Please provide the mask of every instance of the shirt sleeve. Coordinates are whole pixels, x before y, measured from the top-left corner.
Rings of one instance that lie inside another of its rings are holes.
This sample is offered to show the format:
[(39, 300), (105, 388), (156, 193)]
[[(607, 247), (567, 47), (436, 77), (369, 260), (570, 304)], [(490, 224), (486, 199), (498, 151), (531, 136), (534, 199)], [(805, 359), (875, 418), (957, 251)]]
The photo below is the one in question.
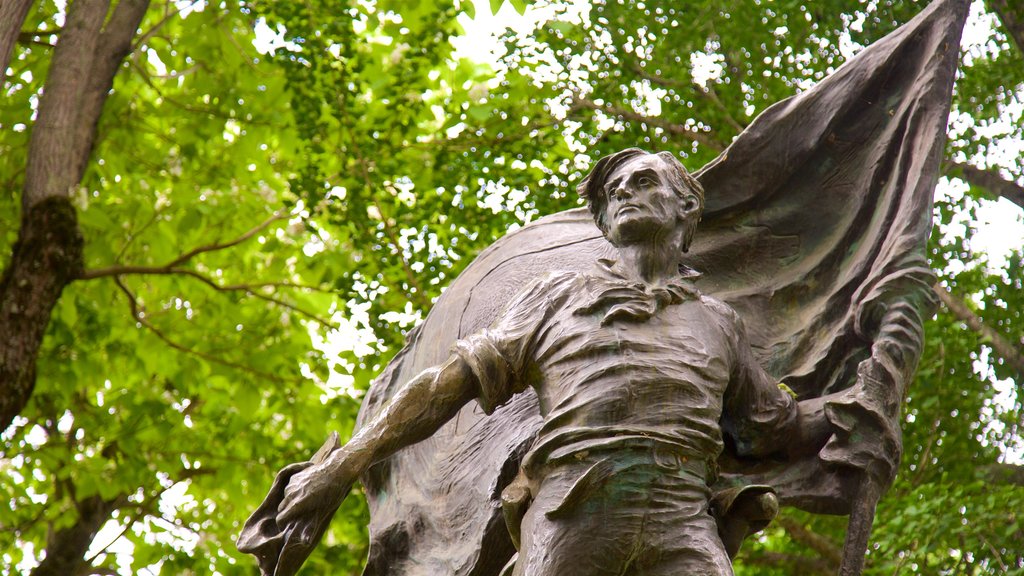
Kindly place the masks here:
[(485, 413), (489, 414), (530, 385), (536, 370), (534, 350), (538, 334), (543, 330), (547, 320), (556, 310), (566, 291), (565, 286), (572, 278), (567, 274), (559, 274), (534, 281), (513, 299), (494, 323), (488, 328), (455, 343), (454, 351), (469, 367), (477, 380), (478, 388), (478, 402)]
[(765, 456), (782, 451), (798, 431), (798, 408), (796, 400), (786, 387), (768, 374), (754, 357), (743, 322), (735, 312), (731, 310), (729, 337), (735, 344), (733, 357), (734, 361), (730, 382), (725, 394), (722, 429), (734, 442), (738, 456)]

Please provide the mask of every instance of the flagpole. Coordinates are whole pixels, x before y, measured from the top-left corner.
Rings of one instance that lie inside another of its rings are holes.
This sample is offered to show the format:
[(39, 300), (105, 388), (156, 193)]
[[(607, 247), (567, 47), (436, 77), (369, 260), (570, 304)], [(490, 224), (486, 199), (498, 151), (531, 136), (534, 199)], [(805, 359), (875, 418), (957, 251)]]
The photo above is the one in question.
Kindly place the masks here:
[(850, 513), (838, 576), (858, 576), (862, 573), (877, 504), (881, 494), (880, 486), (870, 475), (865, 473), (862, 478)]

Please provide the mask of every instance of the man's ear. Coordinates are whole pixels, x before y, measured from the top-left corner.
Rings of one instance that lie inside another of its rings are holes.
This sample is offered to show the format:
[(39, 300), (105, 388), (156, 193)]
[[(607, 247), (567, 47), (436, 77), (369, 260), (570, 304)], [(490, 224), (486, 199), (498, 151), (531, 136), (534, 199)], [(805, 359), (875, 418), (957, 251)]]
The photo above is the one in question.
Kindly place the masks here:
[(683, 218), (688, 218), (694, 216), (699, 209), (699, 201), (694, 195), (687, 195), (681, 199), (681, 209), (680, 216)]

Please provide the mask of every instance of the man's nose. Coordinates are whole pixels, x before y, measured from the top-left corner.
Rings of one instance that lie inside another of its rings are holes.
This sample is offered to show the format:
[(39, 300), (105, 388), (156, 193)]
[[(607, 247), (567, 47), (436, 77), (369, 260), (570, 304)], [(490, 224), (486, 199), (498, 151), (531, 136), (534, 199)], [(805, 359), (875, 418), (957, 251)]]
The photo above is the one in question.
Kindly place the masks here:
[(614, 194), (615, 198), (619, 200), (624, 200), (633, 197), (633, 191), (625, 184), (621, 184), (615, 189)]

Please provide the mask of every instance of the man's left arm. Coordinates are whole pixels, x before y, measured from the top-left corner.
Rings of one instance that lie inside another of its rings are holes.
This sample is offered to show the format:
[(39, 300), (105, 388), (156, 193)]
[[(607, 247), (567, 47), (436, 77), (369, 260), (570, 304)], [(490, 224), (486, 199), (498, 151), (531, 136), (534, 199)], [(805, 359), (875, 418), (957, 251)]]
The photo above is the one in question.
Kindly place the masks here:
[(818, 453), (832, 435), (833, 427), (826, 415), (826, 405), (840, 395), (835, 394), (799, 401), (790, 388), (767, 373), (754, 356), (742, 320), (733, 312), (733, 339), (735, 344), (731, 380), (724, 399), (723, 429), (734, 442), (738, 455), (752, 457), (778, 455), (791, 459)]

